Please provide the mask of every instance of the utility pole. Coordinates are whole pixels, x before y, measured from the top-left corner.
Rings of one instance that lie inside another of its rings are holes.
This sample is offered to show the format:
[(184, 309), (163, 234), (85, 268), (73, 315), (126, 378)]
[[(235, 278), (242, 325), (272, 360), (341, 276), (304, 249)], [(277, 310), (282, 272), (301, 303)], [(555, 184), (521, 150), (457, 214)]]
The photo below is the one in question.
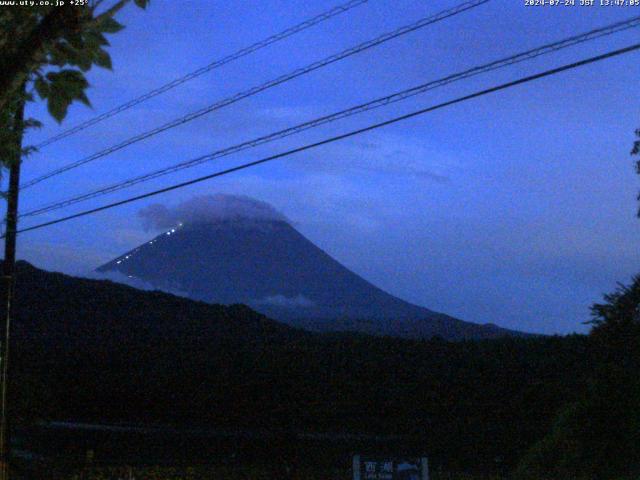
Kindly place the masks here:
[(10, 127), (13, 130), (16, 148), (14, 158), (10, 159), (9, 170), (9, 186), (7, 198), (7, 206), (4, 259), (2, 278), (5, 288), (5, 296), (6, 310), (5, 315), (0, 324), (0, 471), (0, 480), (8, 480), (9, 476), (10, 446), (10, 435), (7, 397), (9, 373), (10, 332), (15, 283), (16, 242), (18, 214), (18, 204), (23, 128), (24, 130), (24, 86)]

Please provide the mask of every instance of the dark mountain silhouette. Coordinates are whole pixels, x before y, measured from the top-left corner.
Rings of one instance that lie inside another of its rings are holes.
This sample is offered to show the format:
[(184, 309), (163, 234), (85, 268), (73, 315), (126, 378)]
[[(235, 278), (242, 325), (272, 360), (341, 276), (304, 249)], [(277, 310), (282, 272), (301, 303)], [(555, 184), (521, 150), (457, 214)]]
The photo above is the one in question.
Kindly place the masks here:
[[(277, 460), (290, 449), (304, 459), (309, 458), (293, 432), (333, 432), (415, 436), (421, 451), (428, 451), (433, 464), (491, 473), (495, 468), (513, 464), (533, 443), (543, 438), (559, 408), (568, 401), (574, 401), (594, 363), (587, 339), (581, 336), (508, 338), (462, 342), (381, 338), (353, 333), (315, 334), (283, 325), (241, 305), (213, 305), (157, 291), (144, 291), (109, 281), (85, 279), (43, 271), (21, 261), (17, 269), (15, 309), (13, 317), (10, 399), (13, 420), (24, 425), (40, 419), (67, 420), (83, 423), (150, 424), (211, 428), (219, 432), (270, 432), (292, 438), (280, 446), (260, 440), (264, 455)], [(91, 433), (88, 443), (64, 444), (64, 452), (83, 456), (87, 448), (95, 449), (98, 459), (123, 437), (112, 437), (105, 444)], [(226, 445), (252, 456), (248, 441), (227, 437), (221, 446), (201, 437), (216, 455)], [(328, 444), (342, 455), (354, 450), (329, 438), (311, 451), (323, 455)], [(46, 451), (59, 449), (46, 437), (21, 438), (27, 451), (36, 442)], [(117, 445), (135, 456), (140, 452), (121, 442)], [(499, 454), (505, 461), (499, 466), (494, 460)]]
[(147, 242), (98, 268), (101, 273), (118, 272), (131, 281), (143, 281), (155, 287), (211, 303), (245, 304), (271, 317), (295, 326), (317, 331), (349, 331), (414, 338), (428, 338), (438, 335), (447, 339), (490, 338), (519, 333), (506, 330), (491, 324), (481, 325), (462, 321), (404, 301), (385, 292), (346, 268), (308, 240), (283, 219), (236, 218), (180, 224)]
[(44, 342), (60, 349), (93, 352), (111, 349), (126, 350), (128, 346), (135, 352), (152, 342), (172, 339), (177, 342), (204, 342), (202, 347), (211, 348), (218, 342), (266, 342), (302, 338), (312, 334), (269, 319), (244, 305), (213, 305), (159, 291), (144, 291), (107, 280), (84, 279), (38, 269), (21, 260), (17, 265), (16, 309), (13, 335), (27, 344)]

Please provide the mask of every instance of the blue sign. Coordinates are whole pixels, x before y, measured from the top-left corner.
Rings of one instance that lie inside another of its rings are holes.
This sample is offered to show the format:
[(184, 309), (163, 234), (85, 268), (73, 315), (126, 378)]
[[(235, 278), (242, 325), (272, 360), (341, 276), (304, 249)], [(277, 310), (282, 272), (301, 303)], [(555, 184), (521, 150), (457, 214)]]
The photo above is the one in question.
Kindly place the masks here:
[(428, 467), (426, 458), (377, 458), (361, 457), (357, 454), (354, 458), (354, 480), (428, 480)]

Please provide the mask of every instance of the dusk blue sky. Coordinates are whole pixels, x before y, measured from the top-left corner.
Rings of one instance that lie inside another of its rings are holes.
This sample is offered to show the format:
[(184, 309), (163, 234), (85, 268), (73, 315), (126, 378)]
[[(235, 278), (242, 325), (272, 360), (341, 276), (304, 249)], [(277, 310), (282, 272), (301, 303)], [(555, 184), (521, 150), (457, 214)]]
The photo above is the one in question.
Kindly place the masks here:
[[(268, 202), (287, 216), (303, 234), (356, 273), (403, 299), (467, 320), (544, 333), (586, 332), (590, 305), (640, 270), (640, 221), (635, 217), (639, 184), (630, 153), (634, 129), (640, 125), (640, 53), (634, 53), (474, 100), (334, 144), (157, 197), (19, 236), (19, 256), (47, 269), (81, 275), (149, 238), (136, 212), (152, 203), (177, 204), (196, 195), (219, 193), (243, 194)], [(600, 26), (640, 14), (640, 7), (526, 7), (523, 0), (494, 0), (485, 5), (420, 30), (240, 102), (22, 192), (22, 211), (196, 156), (368, 100)], [(30, 105), (29, 114), (44, 121), (44, 128), (27, 136), (32, 144), (342, 2), (336, 0), (307, 2), (293, 0), (193, 1), (153, 0), (146, 12), (129, 6), (119, 17), (127, 29), (111, 37), (114, 72), (95, 68), (89, 74), (92, 109), (75, 104), (61, 127), (48, 117), (42, 105)], [(429, 14), (456, 5), (461, 1), (371, 0), (349, 12), (210, 73), (87, 130), (43, 149), (23, 163), (24, 181), (165, 122)], [(639, 41), (638, 28), (440, 89), (398, 104), (358, 116), (59, 211), (24, 221), (23, 227), (184, 180), (343, 132), (542, 70)]]

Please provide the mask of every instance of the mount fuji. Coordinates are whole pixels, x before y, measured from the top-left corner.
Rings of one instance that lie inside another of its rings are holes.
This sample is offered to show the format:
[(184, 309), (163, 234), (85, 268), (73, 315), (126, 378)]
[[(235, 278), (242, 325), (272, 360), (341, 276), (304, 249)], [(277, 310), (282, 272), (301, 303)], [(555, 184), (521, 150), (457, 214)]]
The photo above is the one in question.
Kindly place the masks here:
[(307, 239), (269, 205), (246, 197), (217, 195), (209, 197), (205, 209), (193, 208), (198, 202), (174, 213), (162, 206), (152, 206), (145, 214), (167, 230), (148, 241), (97, 268), (102, 274), (120, 277), (130, 284), (141, 282), (152, 287), (210, 303), (245, 304), (270, 317), (294, 326), (314, 331), (347, 331), (412, 338), (427, 338), (438, 336), (452, 340), (487, 338), (523, 334), (488, 324), (483, 325), (463, 321), (402, 300), (380, 289), (345, 267)]

